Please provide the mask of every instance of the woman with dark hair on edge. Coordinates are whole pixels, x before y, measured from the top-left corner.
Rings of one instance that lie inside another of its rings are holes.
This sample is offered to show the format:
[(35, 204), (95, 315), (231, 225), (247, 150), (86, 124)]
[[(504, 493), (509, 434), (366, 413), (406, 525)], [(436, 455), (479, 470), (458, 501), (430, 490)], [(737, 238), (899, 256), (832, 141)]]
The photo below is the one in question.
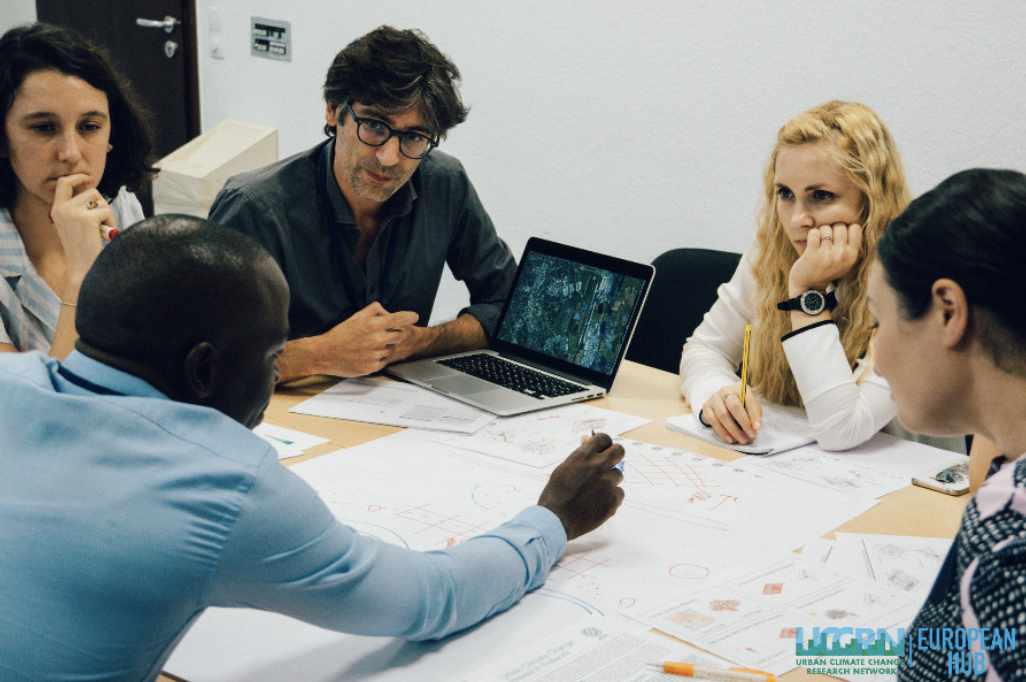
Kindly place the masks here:
[(127, 81), (118, 73), (105, 52), (71, 30), (40, 23), (15, 27), (0, 37), (0, 106), (4, 107), (0, 137), (0, 351), (41, 351), (62, 359), (70, 352), (77, 337), (74, 321), (79, 285), (105, 241), (144, 217), (141, 206), (133, 194), (154, 174), (152, 133), (146, 115)]
[[(1026, 281), (1020, 269), (1026, 258), (1026, 175), (1013, 171), (975, 169), (958, 173), (912, 203), (892, 224), (878, 245), (878, 257), (869, 278), (869, 306), (878, 326), (875, 357), (877, 370), (889, 383), (902, 425), (914, 431), (931, 434), (979, 433), (1006, 455), (995, 460), (988, 477), (968, 505), (961, 526), (930, 595), (908, 632), (906, 662), (899, 670), (900, 680), (1023, 680), (1026, 672), (1026, 423)], [(941, 633), (960, 631), (968, 647), (945, 651)]]

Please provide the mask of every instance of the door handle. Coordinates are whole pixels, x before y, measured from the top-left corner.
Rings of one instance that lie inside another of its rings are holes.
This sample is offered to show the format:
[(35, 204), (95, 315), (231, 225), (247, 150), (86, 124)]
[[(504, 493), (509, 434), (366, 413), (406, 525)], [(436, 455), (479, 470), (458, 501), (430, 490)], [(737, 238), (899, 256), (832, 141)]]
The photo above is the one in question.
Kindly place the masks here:
[(180, 23), (177, 19), (169, 15), (162, 20), (155, 20), (140, 18), (135, 19), (138, 26), (149, 28), (162, 28), (167, 33), (172, 33), (176, 25)]

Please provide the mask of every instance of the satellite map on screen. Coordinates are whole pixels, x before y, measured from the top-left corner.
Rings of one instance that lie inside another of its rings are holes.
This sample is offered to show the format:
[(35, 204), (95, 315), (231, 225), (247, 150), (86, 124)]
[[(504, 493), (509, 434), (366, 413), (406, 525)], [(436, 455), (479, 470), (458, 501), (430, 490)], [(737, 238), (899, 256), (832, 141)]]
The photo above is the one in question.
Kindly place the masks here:
[(537, 253), (529, 253), (498, 338), (583, 367), (609, 374), (613, 370), (635, 309), (644, 288), (643, 280)]

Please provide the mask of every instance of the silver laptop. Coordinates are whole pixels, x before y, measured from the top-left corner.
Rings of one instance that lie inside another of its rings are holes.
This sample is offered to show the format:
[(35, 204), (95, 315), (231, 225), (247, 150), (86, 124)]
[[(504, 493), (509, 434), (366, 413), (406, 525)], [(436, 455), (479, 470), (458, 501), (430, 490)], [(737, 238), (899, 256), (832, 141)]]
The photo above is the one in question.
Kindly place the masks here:
[(507, 416), (604, 396), (611, 387), (630, 340), (654, 274), (654, 267), (537, 238), (529, 239), (490, 349), (396, 364), (385, 368), (387, 373), (499, 415)]

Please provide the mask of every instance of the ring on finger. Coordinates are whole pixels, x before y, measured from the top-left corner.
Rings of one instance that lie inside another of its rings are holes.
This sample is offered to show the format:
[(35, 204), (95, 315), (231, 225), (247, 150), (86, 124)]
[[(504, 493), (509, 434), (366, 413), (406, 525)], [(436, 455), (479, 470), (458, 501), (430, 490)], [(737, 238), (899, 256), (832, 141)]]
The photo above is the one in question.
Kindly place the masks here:
[(828, 234), (821, 236), (821, 241), (825, 241), (828, 240), (832, 241), (833, 239), (832, 235)]
[(91, 200), (86, 203), (86, 207), (89, 209), (95, 209), (99, 207), (99, 203), (95, 200)]
[(729, 392), (723, 392), (722, 395), (722, 399), (725, 401), (730, 397), (731, 393)]

